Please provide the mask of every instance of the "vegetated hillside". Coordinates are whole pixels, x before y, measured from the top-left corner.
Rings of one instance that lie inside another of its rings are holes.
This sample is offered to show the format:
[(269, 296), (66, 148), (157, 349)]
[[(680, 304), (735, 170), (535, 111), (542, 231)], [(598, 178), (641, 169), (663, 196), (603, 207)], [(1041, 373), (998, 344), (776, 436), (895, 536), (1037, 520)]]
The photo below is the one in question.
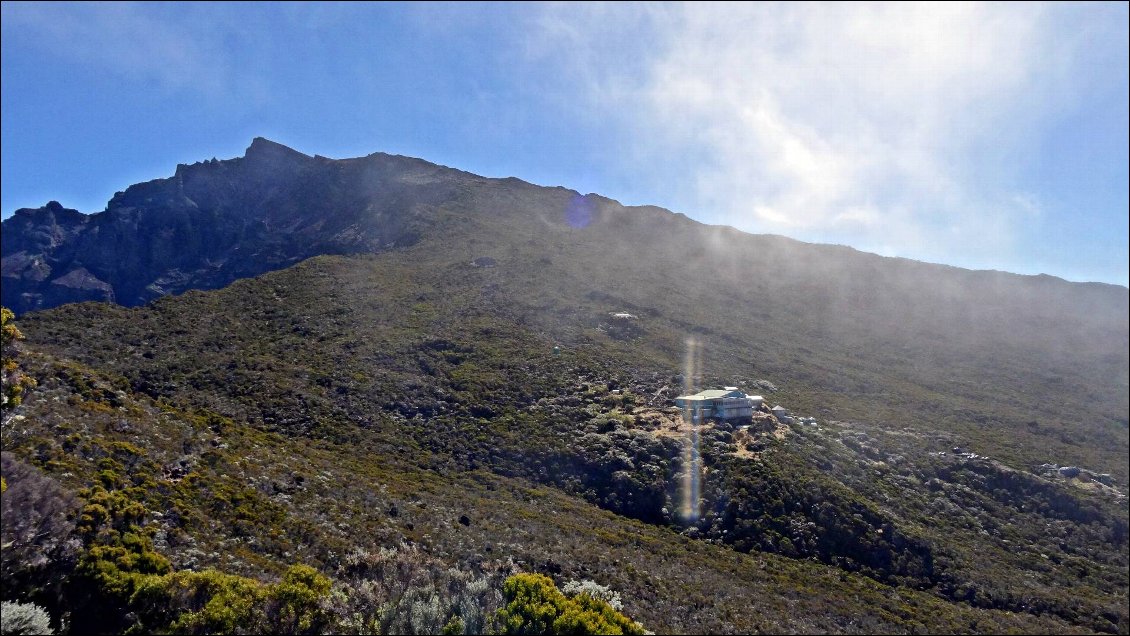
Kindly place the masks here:
[[(163, 514), (148, 521), (173, 564), (263, 575), (302, 560), (343, 579), (342, 555), (408, 539), (442, 562), (464, 566), (507, 557), (564, 578), (590, 578), (623, 592), (626, 612), (654, 630), (1127, 631), (1127, 291), (1123, 288), (935, 266), (702, 225), (657, 208), (625, 208), (601, 197), (475, 176), (400, 158), (376, 155), (350, 162), (357, 174), (380, 174), (365, 196), (397, 193), (386, 218), (410, 216), (413, 242), (377, 254), (321, 257), (213, 292), (191, 292), (133, 309), (104, 304), (69, 305), (23, 316), (31, 370), (39, 379), (18, 427), (5, 430), (4, 446), (77, 488), (101, 480)], [(782, 425), (766, 415), (746, 431), (711, 425), (698, 433), (704, 470), (698, 471), (669, 399), (684, 388), (743, 383), (819, 423)], [(360, 185), (346, 178), (331, 192), (303, 190), (301, 197), (326, 225), (340, 222), (334, 205)], [(230, 201), (257, 202), (255, 186), (232, 181)], [(701, 473), (700, 500), (684, 508), (687, 477)], [(688, 348), (701, 363), (685, 378)], [(222, 173), (228, 161), (194, 168)], [(268, 196), (286, 201), (286, 181)]]
[[(399, 432), (356, 426), (347, 443), (266, 431), (202, 409), (183, 408), (131, 391), (127, 379), (31, 349), (23, 361), (40, 385), (15, 424), (5, 431), (4, 447), (49, 471), (64, 492), (76, 492), (109, 510), (104, 536), (122, 522), (124, 506), (149, 540), (148, 552), (167, 556), (176, 570), (217, 571), (272, 580), (287, 567), (310, 564), (332, 577), (334, 590), (346, 599), (330, 609), (341, 620), (335, 631), (392, 632), (422, 631), (417, 613), (427, 615), (437, 596), (445, 602), (436, 622), (422, 624), (431, 633), (449, 622), (448, 600), (480, 581), (477, 600), (488, 614), (499, 576), (518, 570), (545, 572), (560, 580), (594, 580), (621, 592), (626, 613), (657, 632), (768, 633), (795, 632), (1061, 633), (1090, 631), (1091, 615), (1075, 621), (955, 603), (910, 586), (892, 586), (813, 561), (754, 550), (747, 552), (667, 526), (631, 519), (506, 468), (470, 467), (445, 453), (422, 448), (423, 426), (398, 425)], [(141, 625), (150, 629), (167, 624), (148, 615), (146, 605), (110, 585), (126, 574), (92, 583), (80, 564), (105, 561), (36, 545), (36, 549), (57, 559), (46, 567), (5, 569), (5, 594), (15, 595), (28, 588), (39, 590), (31, 599), (65, 615), (75, 633)], [(611, 463), (598, 452), (619, 450), (631, 435), (618, 412), (585, 404), (602, 415), (582, 422), (587, 441), (575, 453)], [(473, 418), (465, 428), (479, 439), (466, 445), (499, 452), (514, 443), (485, 433), (500, 429), (489, 420)], [(5, 451), (6, 503), (27, 478), (26, 471), (13, 470)], [(46, 573), (79, 580), (57, 592)], [(466, 622), (476, 608), (457, 607)], [(656, 463), (678, 462), (676, 458), (654, 457)], [(350, 623), (354, 615), (373, 617)], [(17, 518), (5, 508), (5, 521)], [(450, 584), (467, 581), (460, 591)]]

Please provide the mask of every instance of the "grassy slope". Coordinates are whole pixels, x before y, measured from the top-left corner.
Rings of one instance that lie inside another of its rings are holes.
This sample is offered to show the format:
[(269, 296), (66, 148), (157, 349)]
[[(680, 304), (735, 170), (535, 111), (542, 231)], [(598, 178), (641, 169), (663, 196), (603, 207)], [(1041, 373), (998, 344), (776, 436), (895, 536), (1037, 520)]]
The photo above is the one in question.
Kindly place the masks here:
[[(624, 592), (627, 612), (658, 632), (966, 632), (971, 631), (1036, 633), (1080, 630), (1062, 620), (947, 603), (926, 592), (891, 587), (812, 562), (759, 553), (742, 554), (720, 545), (689, 539), (672, 530), (627, 519), (523, 478), (501, 476), (485, 470), (457, 471), (428, 469), (417, 452), (387, 452), (379, 435), (361, 431), (350, 445), (264, 432), (206, 412), (179, 409), (121, 389), (123, 380), (47, 354), (32, 353), (25, 364), (42, 382), (19, 427), (4, 445), (31, 456), (74, 489), (96, 481), (95, 472), (117, 461), (118, 487), (165, 514), (148, 522), (159, 528), (157, 546), (181, 567), (210, 567), (257, 576), (276, 574), (286, 565), (300, 560), (333, 572), (347, 551), (413, 542), (447, 562), (464, 566), (496, 558), (511, 558), (523, 569), (559, 572), (562, 577), (593, 578)], [(471, 520), (466, 527), (457, 521), (463, 514)]]
[[(655, 630), (1126, 630), (1126, 500), (1031, 474), (1044, 461), (1110, 472), (1124, 491), (1127, 479), (1126, 290), (944, 268), (708, 228), (655, 209), (626, 209), (596, 198), (592, 225), (577, 229), (562, 222), (573, 193), (508, 181), (468, 180), (453, 200), (415, 210), (430, 228), (413, 248), (369, 257), (322, 257), (214, 292), (192, 292), (137, 309), (82, 304), (26, 316), (22, 323), (38, 354), (43, 387), (28, 405), (32, 433), (4, 443), (79, 481), (93, 473), (82, 447), (120, 437), (143, 449), (155, 479), (182, 458), (193, 468), (171, 495), (187, 522), (170, 528), (168, 549), (179, 563), (267, 573), (300, 556), (326, 567), (358, 541), (385, 544), (406, 537), (453, 561), (504, 556), (608, 583), (626, 594), (628, 612)], [(689, 540), (677, 520), (656, 511), (676, 504), (681, 445), (660, 443), (613, 388), (635, 395), (637, 404), (664, 386), (675, 393), (688, 336), (703, 343), (702, 384), (770, 379), (783, 389), (769, 398), (826, 421), (820, 430), (796, 427), (767, 440), (760, 461), (734, 458), (725, 435), (707, 436), (704, 517)], [(115, 432), (115, 406), (59, 371), (59, 365), (119, 385), (138, 414), (126, 433)], [(933, 560), (932, 573), (917, 565), (870, 573), (895, 589), (861, 576), (861, 558), (881, 548), (898, 561)], [(955, 446), (993, 456), (990, 463), (931, 455)], [(630, 311), (640, 318), (626, 327), (609, 320), (610, 311)], [(55, 376), (61, 401), (80, 396), (67, 410), (47, 400)], [(873, 536), (884, 523), (911, 547)], [(809, 554), (822, 564), (757, 551)], [(481, 255), (495, 258), (495, 267), (470, 266)], [(821, 552), (821, 535), (844, 541)], [(828, 502), (832, 519), (811, 511)]]

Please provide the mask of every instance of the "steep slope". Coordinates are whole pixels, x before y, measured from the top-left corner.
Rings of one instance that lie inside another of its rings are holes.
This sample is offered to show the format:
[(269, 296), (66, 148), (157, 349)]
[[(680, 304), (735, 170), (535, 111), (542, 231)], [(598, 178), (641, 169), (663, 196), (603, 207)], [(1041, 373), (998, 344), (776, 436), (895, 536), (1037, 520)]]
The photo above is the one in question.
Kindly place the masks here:
[[(534, 511), (507, 495), (505, 519), (488, 536), (533, 524), (523, 540), (490, 539), (492, 554), (515, 554), (529, 565), (576, 576), (600, 575), (637, 599), (629, 607), (652, 628), (742, 630), (758, 627), (728, 601), (764, 594), (762, 629), (995, 630), (999, 629), (1126, 631), (1127, 556), (1127, 293), (1124, 288), (944, 267), (708, 227), (658, 208), (627, 208), (597, 196), (479, 177), (384, 154), (342, 162), (304, 156), (257, 141), (292, 172), (340, 170), (341, 180), (314, 179), (287, 195), (288, 181), (229, 179), (227, 193), (198, 208), (233, 214), (280, 210), (306, 242), (364, 254), (320, 257), (212, 292), (184, 294), (132, 309), (106, 304), (77, 304), (26, 314), (20, 322), (41, 359), (41, 387), (53, 383), (51, 365), (77, 365), (138, 399), (220, 422), (212, 432), (250, 440), (237, 451), (164, 450), (147, 434), (114, 431), (113, 413), (100, 425), (75, 433), (43, 387), (28, 401), (26, 435), (4, 445), (57, 472), (94, 479), (98, 456), (66, 443), (67, 435), (122, 436), (145, 452), (182, 454), (254, 483), (266, 495), (291, 494), (274, 464), (320, 448), (319, 470), (331, 484), (303, 503), (287, 503), (274, 524), (222, 516), (224, 505), (206, 507), (220, 525), (183, 530), (196, 541), (250, 536), (252, 547), (224, 560), (170, 548), (176, 562), (268, 571), (301, 543), (325, 570), (362, 535), (386, 544), (407, 537), (454, 561), (480, 555), (487, 548), (462, 540), (462, 529), (429, 511), (423, 521), (387, 521), (388, 502), (365, 499), (382, 483), (429, 492), (420, 510), (447, 509), (516, 480), (553, 501)], [(685, 385), (739, 384), (781, 387), (768, 397), (821, 422), (737, 432), (714, 426), (700, 431), (700, 500), (687, 503), (685, 485), (697, 472), (667, 404)], [(25, 262), (85, 235), (82, 218), (50, 206), (59, 229), (39, 230), (39, 248), (11, 239)], [(914, 610), (879, 604), (856, 626), (845, 620), (843, 599), (870, 587), (913, 600)], [(778, 573), (772, 582), (740, 566), (742, 585), (722, 586), (709, 563), (748, 554)], [(608, 547), (603, 529), (646, 528), (647, 537)], [(249, 163), (247, 158), (193, 167), (211, 180)], [(273, 241), (254, 248), (284, 266), (296, 247)], [(564, 534), (550, 520), (556, 507), (589, 521)], [(687, 551), (698, 556), (678, 561), (683, 579), (647, 560)], [(353, 237), (401, 232), (398, 244), (338, 241), (343, 232)], [(165, 215), (136, 192), (129, 198), (139, 219)], [(804, 623), (778, 602), (812, 596)], [(613, 568), (579, 555), (593, 550), (619, 554)], [(281, 540), (270, 532), (279, 523), (303, 537)], [(1000, 611), (1023, 613), (1024, 627), (1002, 621)], [(1050, 463), (1083, 468), (1073, 476), (1040, 466)], [(234, 258), (213, 270), (235, 279)], [(716, 582), (711, 592), (693, 588), (697, 576)], [(4, 222), (5, 263), (11, 226)]]

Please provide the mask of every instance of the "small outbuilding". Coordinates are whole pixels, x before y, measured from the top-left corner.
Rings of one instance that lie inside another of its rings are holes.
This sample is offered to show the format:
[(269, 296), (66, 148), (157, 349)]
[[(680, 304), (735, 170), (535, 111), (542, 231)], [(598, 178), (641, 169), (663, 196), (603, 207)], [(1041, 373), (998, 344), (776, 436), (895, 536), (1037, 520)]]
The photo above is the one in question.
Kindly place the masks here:
[(772, 414), (782, 423), (790, 423), (792, 420), (787, 409), (782, 406), (778, 404), (771, 409)]

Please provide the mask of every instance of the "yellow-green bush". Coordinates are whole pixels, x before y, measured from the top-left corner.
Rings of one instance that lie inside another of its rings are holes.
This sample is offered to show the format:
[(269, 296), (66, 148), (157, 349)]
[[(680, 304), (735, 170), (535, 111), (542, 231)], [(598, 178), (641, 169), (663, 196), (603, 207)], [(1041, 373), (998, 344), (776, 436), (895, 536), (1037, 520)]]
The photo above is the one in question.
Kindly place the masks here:
[(321, 607), (321, 601), (330, 593), (331, 581), (311, 567), (304, 565), (292, 565), (286, 572), (280, 582), (272, 586), (268, 591), (269, 613), (272, 623), (270, 631), (277, 633), (305, 633), (318, 632), (328, 621), (327, 612)]
[(641, 634), (645, 633), (641, 626), (614, 609), (606, 602), (582, 593), (570, 599), (558, 589), (550, 578), (539, 574), (518, 574), (506, 579), (503, 590), (507, 605), (498, 611), (497, 618), (501, 631), (506, 634)]
[(130, 602), (141, 611), (145, 627), (158, 631), (185, 634), (230, 633), (265, 631), (263, 605), (267, 595), (266, 586), (252, 579), (211, 570), (199, 572), (182, 571), (159, 577), (151, 577), (140, 586)]
[(36, 386), (36, 381), (32, 378), (21, 373), (19, 369), (17, 341), (23, 340), (24, 336), (14, 323), (14, 314), (8, 308), (0, 308), (0, 374), (3, 380), (3, 389), (0, 398), (0, 404), (4, 409), (17, 407), (21, 404), (25, 391)]
[(328, 617), (321, 604), (331, 590), (331, 581), (309, 566), (296, 565), (289, 568), (279, 583), (265, 584), (250, 578), (209, 570), (197, 572), (181, 571), (161, 576), (151, 576), (140, 581), (130, 600), (130, 605), (139, 615), (141, 621), (135, 630), (189, 634), (276, 633), (288, 634), (319, 633), (327, 627)]

